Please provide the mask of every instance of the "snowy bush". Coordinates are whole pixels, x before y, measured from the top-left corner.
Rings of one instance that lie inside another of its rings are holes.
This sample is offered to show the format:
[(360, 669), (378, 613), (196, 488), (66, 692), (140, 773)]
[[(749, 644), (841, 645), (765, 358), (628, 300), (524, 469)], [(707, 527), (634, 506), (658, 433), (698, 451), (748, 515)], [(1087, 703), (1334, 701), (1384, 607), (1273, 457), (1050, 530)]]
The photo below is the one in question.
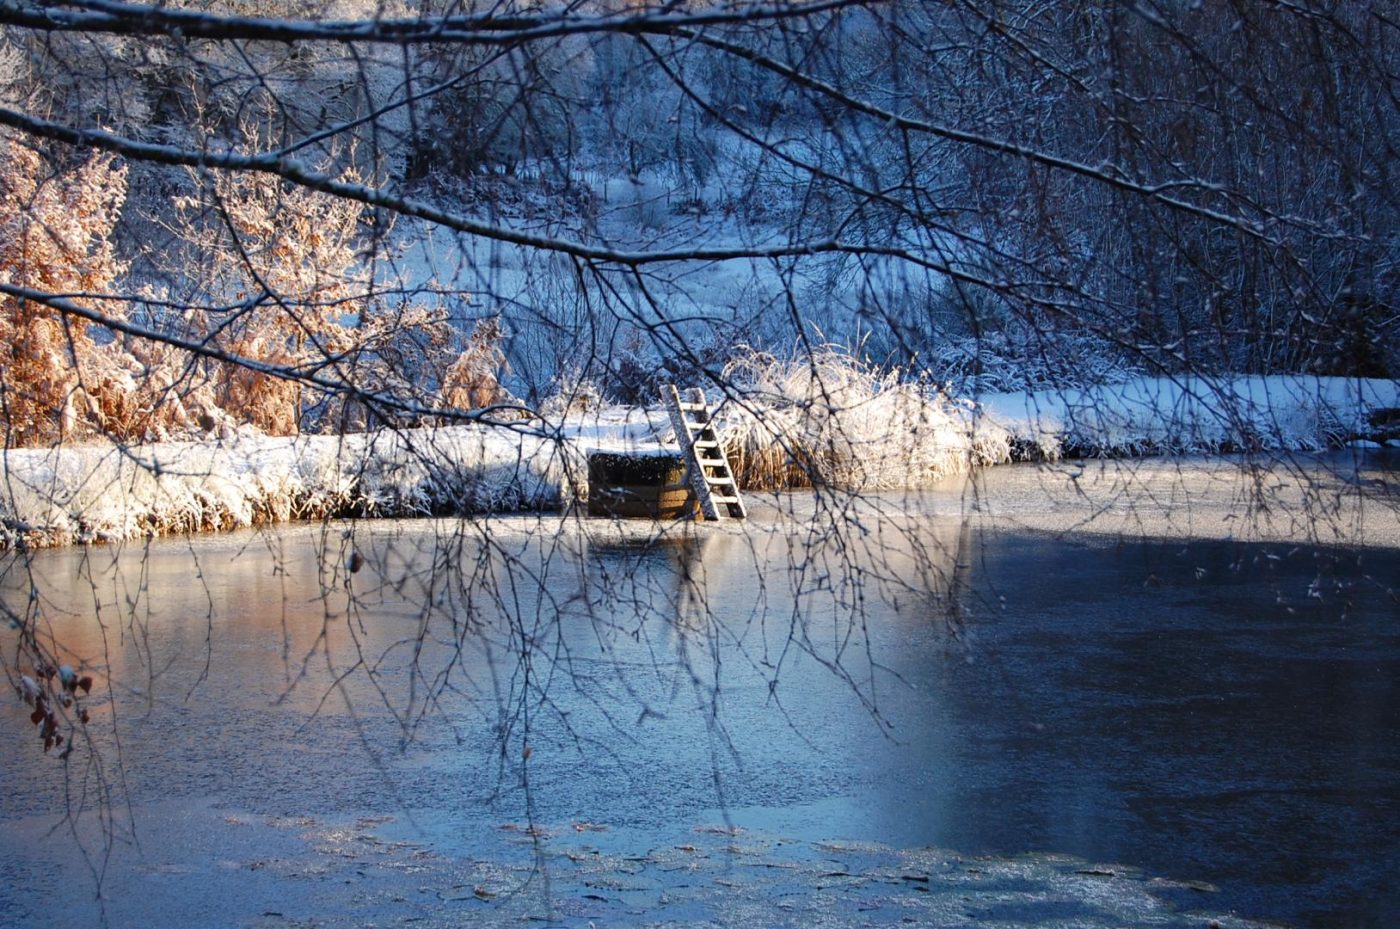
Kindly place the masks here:
[[(124, 269), (110, 235), (126, 196), (126, 172), (111, 155), (96, 155), (70, 171), (60, 171), (32, 148), (15, 139), (0, 140), (0, 282), (53, 294), (75, 295), (73, 301), (118, 319), (124, 314), (121, 304), (80, 295), (107, 292)], [(40, 445), (82, 436), (111, 423), (119, 432), (128, 427), (131, 419), (119, 348), (95, 341), (84, 318), (62, 314), (44, 303), (0, 294), (0, 379), (3, 401), (0, 410), (7, 445)]]
[(744, 351), (729, 365), (724, 378), (735, 389), (733, 400), (722, 408), (723, 435), (742, 485), (750, 487), (789, 487), (824, 485), (849, 490), (873, 490), (922, 487), (972, 466), (1005, 460), (1010, 452), (1005, 437), (988, 428), (974, 442), (960, 405), (923, 379), (906, 379), (901, 371), (880, 372), (839, 347), (825, 346), (787, 360), (753, 350)]
[(478, 321), (464, 348), (445, 372), (439, 394), (440, 405), (451, 408), (466, 409), (485, 407), (508, 399), (509, 395), (501, 385), (501, 377), (509, 368), (501, 345), (507, 333), (498, 318), (492, 317)]
[[(310, 425), (339, 430), (365, 429), (375, 421), (370, 397), (392, 398), (393, 402), (431, 405), (452, 337), (440, 301), (422, 301), (378, 293), (371, 262), (364, 259), (366, 209), (362, 204), (288, 184), (271, 175), (249, 173), (201, 180), (198, 196), (179, 196), (180, 233), (192, 247), (211, 305), (191, 314), (185, 325), (204, 342), (249, 364), (219, 361), (199, 364), (207, 372), (220, 408), (269, 435), (291, 435)], [(453, 377), (480, 377), (493, 356), (477, 358), (470, 344)], [(331, 388), (308, 388), (303, 375), (313, 373)], [(339, 180), (357, 184), (363, 179), (348, 169)], [(449, 392), (462, 385), (452, 382), (442, 385)]]

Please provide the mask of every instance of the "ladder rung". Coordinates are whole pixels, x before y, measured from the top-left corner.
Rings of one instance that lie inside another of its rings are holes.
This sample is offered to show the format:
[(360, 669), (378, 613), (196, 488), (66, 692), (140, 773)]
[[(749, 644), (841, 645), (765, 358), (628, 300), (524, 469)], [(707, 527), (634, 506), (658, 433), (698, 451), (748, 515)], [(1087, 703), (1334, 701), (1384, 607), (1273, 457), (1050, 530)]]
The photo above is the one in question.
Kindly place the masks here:
[(705, 404), (688, 402), (683, 401), (678, 404), (678, 408), (684, 412), (707, 412), (708, 408)]
[(711, 486), (718, 485), (731, 485), (735, 482), (731, 477), (725, 476), (707, 476), (706, 480)]
[(716, 503), (737, 504), (740, 502), (739, 498), (735, 496), (719, 495), (712, 495), (711, 500)]
[(696, 448), (719, 448), (721, 444), (717, 441), (711, 440), (696, 440), (691, 444)]

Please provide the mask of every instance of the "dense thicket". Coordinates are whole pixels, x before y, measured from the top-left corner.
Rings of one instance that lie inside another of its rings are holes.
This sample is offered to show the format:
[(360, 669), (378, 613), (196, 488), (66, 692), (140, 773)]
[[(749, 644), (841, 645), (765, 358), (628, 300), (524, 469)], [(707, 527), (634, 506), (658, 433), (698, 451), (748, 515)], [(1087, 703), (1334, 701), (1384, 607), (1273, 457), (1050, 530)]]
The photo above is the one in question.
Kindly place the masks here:
[(70, 3), (0, 1), (0, 225), (0, 297), (7, 442), (36, 445), (101, 430), (125, 439), (175, 430), (347, 428), (499, 401), (498, 377), (530, 402), (589, 383), (619, 399), (645, 398), (660, 379), (717, 380), (734, 345), (779, 351), (842, 342), (877, 363), (971, 385), (1078, 382), (1134, 370), (1396, 374), (1399, 340), (1395, 185), (1400, 11), (1393, 2), (1036, 3), (1006, 0), (684, 5), (242, 2), (211, 0), (144, 8), (105, 0)]

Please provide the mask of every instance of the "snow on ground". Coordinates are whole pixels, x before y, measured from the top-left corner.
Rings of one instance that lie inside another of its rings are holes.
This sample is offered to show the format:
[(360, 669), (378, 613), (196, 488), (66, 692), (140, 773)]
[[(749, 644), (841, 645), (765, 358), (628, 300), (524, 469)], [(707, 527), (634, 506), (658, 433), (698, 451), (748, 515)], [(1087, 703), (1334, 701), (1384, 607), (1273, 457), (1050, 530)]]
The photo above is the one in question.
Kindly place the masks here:
[[(568, 415), (555, 422), (529, 420), (347, 435), (276, 438), (247, 434), (221, 441), (5, 450), (0, 505), (0, 547), (136, 538), (148, 534), (223, 529), (335, 514), (394, 516), (557, 509), (586, 496), (586, 457), (595, 450), (653, 455), (675, 445), (664, 410), (612, 408)], [(1374, 410), (1400, 408), (1400, 392), (1395, 381), (1290, 376), (1270, 377), (1142, 379), (1100, 388), (982, 396), (980, 403), (956, 401), (890, 381), (859, 389), (848, 383), (821, 385), (824, 405), (814, 402), (811, 383), (798, 392), (791, 378), (775, 377), (749, 402), (724, 406), (719, 413), (729, 439), (752, 456), (797, 457), (831, 489), (857, 491), (924, 488), (958, 470), (1010, 460), (1012, 448), (1053, 459), (1065, 454), (1120, 455), (1238, 450), (1315, 450), (1376, 434), (1368, 418)]]

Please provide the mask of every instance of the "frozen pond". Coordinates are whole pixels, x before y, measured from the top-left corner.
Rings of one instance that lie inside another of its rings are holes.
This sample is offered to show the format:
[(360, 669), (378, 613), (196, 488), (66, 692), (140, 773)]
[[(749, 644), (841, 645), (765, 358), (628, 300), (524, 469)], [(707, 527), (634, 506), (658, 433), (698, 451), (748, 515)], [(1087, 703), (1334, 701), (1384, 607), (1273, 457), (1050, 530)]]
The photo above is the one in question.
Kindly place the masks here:
[[(104, 914), (113, 925), (515, 925), (537, 916), (568, 925), (751, 924), (1196, 925), (1262, 920), (1298, 927), (1390, 927), (1400, 922), (1400, 569), (1384, 464), (1339, 480), (1377, 488), (1362, 548), (1241, 540), (1238, 494), (1176, 471), (1190, 498), (1147, 501), (1119, 514), (1126, 536), (1050, 533), (1080, 520), (1048, 504), (1041, 474), (1024, 468), (992, 471), (974, 502), (967, 488), (790, 518), (760, 503), (749, 526), (673, 530), (659, 540), (595, 523), (514, 517), (471, 528), (448, 522), (365, 523), (44, 553), (8, 564), (3, 595), (19, 613), (36, 591), (44, 632), (95, 677), (89, 725), (66, 764), (42, 750), (21, 702), (2, 704), (0, 925), (88, 925)], [(1115, 478), (1087, 472), (1072, 482), (1106, 494), (1082, 505), (1113, 517)]]

